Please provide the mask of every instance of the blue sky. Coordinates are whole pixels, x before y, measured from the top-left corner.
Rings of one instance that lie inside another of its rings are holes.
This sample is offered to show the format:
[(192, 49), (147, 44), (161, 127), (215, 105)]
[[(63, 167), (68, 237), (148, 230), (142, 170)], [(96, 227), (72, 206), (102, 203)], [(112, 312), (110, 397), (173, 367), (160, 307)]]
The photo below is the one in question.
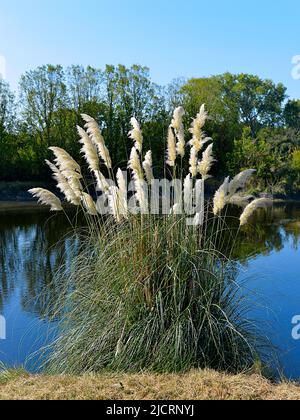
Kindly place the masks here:
[(300, 80), (293, 80), (291, 75), (292, 67), (292, 57), (300, 54), (300, 0), (253, 0), (249, 1), (231, 0), (96, 0), (0, 0), (0, 55), (4, 55), (7, 63), (6, 74), (8, 80), (15, 89), (19, 76), (24, 72), (44, 63), (81, 64), (102, 67), (107, 63), (112, 64), (122, 63), (127, 65), (139, 63), (150, 67), (152, 78), (156, 83), (165, 84), (177, 77), (207, 76), (227, 71), (255, 73), (265, 78), (270, 78), (277, 82), (282, 81), (288, 88), (289, 96), (300, 97)]

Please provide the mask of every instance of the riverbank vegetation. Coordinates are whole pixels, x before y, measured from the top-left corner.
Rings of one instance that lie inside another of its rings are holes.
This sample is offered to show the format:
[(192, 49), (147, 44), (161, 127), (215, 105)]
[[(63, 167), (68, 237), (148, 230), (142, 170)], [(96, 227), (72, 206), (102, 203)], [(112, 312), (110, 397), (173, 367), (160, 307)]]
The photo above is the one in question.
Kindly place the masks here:
[(148, 373), (130, 374), (104, 374), (98, 375), (92, 374), (81, 376), (65, 376), (31, 375), (21, 371), (10, 371), (0, 374), (0, 400), (124, 400), (215, 400), (300, 400), (300, 389), (298, 385), (286, 382), (276, 384), (272, 383), (258, 374), (249, 374), (229, 375), (209, 370), (199, 371), (195, 370), (185, 374), (173, 374), (157, 375)]
[(127, 162), (130, 154), (130, 145), (127, 139), (131, 117), (135, 116), (143, 125), (145, 146), (152, 149), (156, 176), (163, 175), (165, 145), (160, 139), (166, 139), (170, 117), (174, 108), (182, 104), (187, 112), (184, 118), (187, 127), (204, 102), (211, 117), (206, 127), (207, 135), (215, 139), (215, 152), (218, 162), (212, 172), (220, 178), (225, 174), (233, 175), (249, 167), (256, 169), (257, 174), (251, 190), (283, 195), (298, 196), (300, 187), (300, 102), (287, 98), (285, 86), (247, 74), (226, 74), (205, 78), (196, 78), (188, 80), (176, 80), (166, 87), (157, 86), (151, 80), (148, 68), (137, 65), (127, 68), (123, 66), (107, 66), (103, 71), (91, 67), (73, 66), (65, 69), (58, 65), (46, 65), (28, 72), (22, 76), (17, 94), (12, 93), (7, 83), (0, 79), (0, 150), (4, 157), (0, 170), (0, 180), (13, 181), (39, 180), (48, 181), (51, 177), (50, 172), (43, 164), (44, 159), (50, 158), (49, 146), (58, 146), (65, 149), (80, 161), (80, 156), (75, 126), (81, 122), (80, 113), (88, 114), (100, 123), (114, 162)]

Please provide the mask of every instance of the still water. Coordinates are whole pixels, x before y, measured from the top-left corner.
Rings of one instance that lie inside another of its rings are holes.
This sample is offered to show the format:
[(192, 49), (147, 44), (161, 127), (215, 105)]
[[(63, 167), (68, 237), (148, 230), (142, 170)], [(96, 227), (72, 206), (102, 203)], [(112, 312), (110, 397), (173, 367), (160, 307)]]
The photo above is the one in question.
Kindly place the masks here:
[[(9, 366), (24, 366), (29, 370), (38, 370), (39, 359), (34, 354), (54, 338), (56, 325), (47, 318), (52, 304), (60, 293), (59, 287), (53, 282), (54, 274), (63, 263), (67, 265), (76, 251), (77, 246), (63, 215), (49, 216), (48, 211), (34, 205), (20, 206), (15, 209), (0, 203), (0, 316), (4, 317), (6, 325), (6, 340), (0, 340), (0, 361)], [(251, 299), (254, 299), (252, 313), (248, 316), (256, 319), (264, 333), (277, 349), (277, 356), (284, 373), (289, 378), (300, 379), (300, 340), (295, 340), (292, 335), (294, 326), (291, 321), (300, 313), (300, 204), (283, 204), (276, 206), (268, 218), (262, 215), (254, 231), (241, 238), (238, 257), (242, 264), (240, 279), (247, 280), (247, 288), (251, 289)]]

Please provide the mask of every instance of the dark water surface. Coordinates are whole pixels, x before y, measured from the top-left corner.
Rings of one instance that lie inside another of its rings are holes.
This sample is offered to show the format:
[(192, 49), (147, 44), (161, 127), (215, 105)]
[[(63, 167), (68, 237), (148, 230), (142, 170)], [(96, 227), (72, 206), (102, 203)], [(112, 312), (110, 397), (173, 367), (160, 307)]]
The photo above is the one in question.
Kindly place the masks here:
[[(78, 246), (72, 236), (64, 215), (51, 215), (40, 207), (27, 205), (14, 208), (0, 202), (0, 316), (4, 316), (6, 323), (6, 340), (0, 340), (0, 361), (9, 366), (24, 366), (30, 370), (37, 370), (40, 360), (34, 354), (54, 338), (56, 323), (50, 323), (47, 316), (50, 305), (60, 293), (59, 287), (52, 281), (54, 274), (63, 262), (67, 267)], [(241, 280), (248, 279), (247, 285), (255, 294), (251, 316), (257, 319), (265, 334), (278, 349), (277, 354), (285, 375), (294, 379), (300, 379), (300, 340), (295, 340), (292, 336), (293, 327), (292, 320), (298, 314), (300, 324), (300, 204), (283, 204), (276, 206), (267, 219), (264, 215), (258, 218), (255, 229), (241, 239), (238, 256), (242, 264)]]

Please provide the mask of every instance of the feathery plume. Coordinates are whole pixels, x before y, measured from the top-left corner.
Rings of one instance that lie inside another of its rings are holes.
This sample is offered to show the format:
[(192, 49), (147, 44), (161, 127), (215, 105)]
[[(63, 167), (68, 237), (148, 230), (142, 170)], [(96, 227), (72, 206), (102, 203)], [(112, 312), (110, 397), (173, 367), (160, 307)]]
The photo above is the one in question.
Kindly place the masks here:
[(213, 144), (212, 144), (207, 147), (207, 148), (203, 154), (202, 160), (199, 164), (198, 166), (198, 170), (201, 175), (203, 180), (207, 180), (210, 176), (208, 175), (213, 165), (216, 161), (213, 156)]
[(138, 153), (137, 154), (137, 149), (134, 147), (133, 146), (131, 153), (128, 165), (128, 168), (132, 170), (135, 179), (137, 179), (144, 180), (144, 176), (143, 171)]
[(118, 223), (121, 222), (122, 219), (120, 209), (121, 211), (119, 188), (115, 186), (113, 186), (109, 188), (108, 200), (110, 208), (115, 219)]
[(185, 178), (184, 183), (184, 203), (185, 211), (188, 215), (191, 211), (192, 204), (193, 198), (193, 181), (190, 174)]
[(176, 156), (176, 139), (174, 135), (172, 127), (170, 126), (168, 130), (168, 134), (167, 145), (168, 143), (167, 152), (167, 163), (170, 167), (174, 167), (175, 166)]
[(92, 141), (87, 133), (79, 126), (77, 126), (78, 133), (80, 137), (80, 142), (82, 145), (81, 152), (83, 153), (86, 160), (89, 166), (89, 168), (94, 174), (97, 180), (97, 184), (99, 189), (104, 192), (108, 192), (109, 186), (105, 178), (101, 172), (99, 164), (99, 160), (96, 149)]
[(185, 115), (185, 111), (183, 107), (179, 107), (175, 109), (171, 126), (175, 131), (177, 139), (178, 140), (176, 146), (177, 155), (182, 157), (182, 159), (185, 155), (185, 138), (183, 120), (183, 116)]
[(244, 189), (247, 183), (256, 171), (257, 170), (251, 169), (244, 171), (240, 173), (230, 182), (229, 187), (229, 195), (232, 196), (237, 193), (240, 189)]
[(135, 117), (131, 118), (131, 124), (133, 128), (128, 134), (129, 138), (131, 138), (135, 143), (134, 145), (137, 150), (141, 153), (142, 153), (143, 143), (143, 137), (140, 125), (138, 121), (134, 118)]
[(185, 112), (184, 108), (180, 106), (181, 107), (178, 107), (174, 110), (173, 117), (171, 124), (171, 125), (175, 130), (180, 131), (183, 125), (183, 118), (185, 114)]
[(203, 134), (203, 136), (200, 140), (196, 139), (192, 139), (188, 144), (192, 147), (196, 147), (194, 148), (198, 151), (196, 152), (200, 152), (207, 143), (213, 140), (213, 139), (209, 137), (205, 137)]
[(147, 214), (149, 213), (148, 204), (148, 200), (146, 197), (146, 190), (147, 192), (146, 184), (144, 180), (138, 180), (140, 179), (136, 180), (135, 179), (136, 198), (140, 206), (141, 214)]
[(68, 153), (63, 149), (56, 147), (50, 147), (49, 150), (51, 150), (55, 156), (55, 160), (54, 160), (61, 172), (63, 172), (67, 170), (77, 171), (80, 175), (81, 173), (81, 169), (78, 163), (71, 157), (69, 153)]
[(102, 133), (98, 124), (95, 119), (85, 114), (81, 114), (82, 118), (86, 122), (85, 127), (87, 130), (87, 132), (98, 151), (98, 153), (100, 157), (104, 162), (107, 168), (110, 169), (112, 168), (112, 162), (109, 151), (106, 146), (105, 143)]
[(184, 158), (185, 154), (185, 145), (186, 147), (184, 132), (184, 128), (183, 130), (178, 132), (177, 135), (178, 143), (177, 141), (176, 147), (177, 155), (183, 158)]
[(240, 226), (243, 226), (247, 224), (250, 218), (255, 212), (257, 209), (261, 208), (265, 208), (270, 205), (272, 204), (272, 200), (263, 198), (261, 198), (253, 201), (246, 207), (240, 218)]
[(190, 156), (189, 165), (190, 163), (190, 169), (189, 169), (191, 174), (193, 178), (196, 177), (198, 170), (198, 153), (197, 149), (193, 146), (191, 149)]
[(143, 166), (148, 184), (151, 185), (154, 179), (152, 166), (153, 166), (152, 152), (150, 151), (148, 151), (145, 157), (145, 159), (143, 163)]
[(190, 145), (196, 148), (198, 152), (202, 149), (203, 145), (210, 139), (204, 139), (204, 134), (202, 130), (205, 124), (208, 117), (208, 113), (205, 110), (205, 105), (202, 105), (199, 112), (194, 120), (193, 119), (192, 125), (189, 131), (192, 135), (192, 139), (190, 143)]
[(204, 180), (200, 179), (196, 181), (195, 187), (193, 193), (193, 197), (195, 202), (196, 208), (196, 212), (204, 215), (205, 200), (204, 193), (204, 187), (205, 185)]
[(51, 207), (51, 211), (61, 211), (63, 210), (61, 202), (57, 196), (49, 191), (45, 189), (41, 188), (33, 188), (35, 189), (30, 189), (28, 192), (34, 196), (32, 197), (38, 198), (38, 203), (43, 204)]
[(227, 203), (227, 197), (229, 189), (229, 187), (230, 177), (227, 177), (224, 182), (215, 194), (214, 199), (214, 206), (213, 210), (214, 214), (215, 215), (219, 214), (224, 208)]
[[(80, 181), (75, 174), (80, 177), (80, 175), (71, 170), (69, 174), (70, 178), (68, 180), (66, 177), (56, 166), (47, 160), (46, 159), (46, 164), (49, 166), (53, 173), (53, 179), (57, 182), (57, 186), (60, 191), (64, 194), (68, 202), (76, 206), (80, 205), (81, 200), (80, 199), (82, 188)], [(74, 179), (72, 176), (74, 173)], [(72, 187), (73, 184), (73, 189)]]
[(99, 213), (97, 213), (97, 209), (92, 197), (88, 194), (87, 193), (83, 193), (82, 196), (82, 201), (85, 208), (89, 215), (95, 216)]
[(123, 172), (119, 168), (117, 174), (118, 192), (120, 214), (127, 218), (128, 216), (128, 211), (127, 194), (127, 190), (126, 181)]
[(131, 169), (133, 173), (133, 178), (135, 185), (136, 194), (136, 198), (139, 203), (142, 214), (148, 214), (148, 206), (145, 191), (145, 186), (144, 175), (142, 167), (138, 153), (136, 148), (133, 147), (131, 152), (130, 159), (128, 165), (129, 169)]
[(96, 149), (93, 143), (87, 133), (79, 126), (77, 126), (78, 133), (80, 137), (80, 142), (82, 145), (81, 151), (83, 154), (89, 166), (89, 169), (94, 173), (100, 171), (99, 160)]

